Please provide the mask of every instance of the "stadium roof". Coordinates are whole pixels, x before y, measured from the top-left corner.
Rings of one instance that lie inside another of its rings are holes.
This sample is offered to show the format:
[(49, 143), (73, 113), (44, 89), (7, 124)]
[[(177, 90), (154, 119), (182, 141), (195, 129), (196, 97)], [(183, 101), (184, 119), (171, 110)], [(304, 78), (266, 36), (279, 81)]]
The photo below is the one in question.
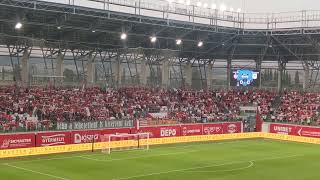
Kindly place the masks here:
[[(320, 17), (315, 15), (320, 13), (315, 11), (313, 17), (311, 12), (305, 11), (291, 14), (281, 14), (273, 19), (269, 16), (259, 17), (255, 14), (248, 14), (229, 12), (219, 13), (200, 9), (190, 12), (188, 8), (183, 10), (178, 4), (165, 10), (160, 5), (156, 7), (148, 5), (138, 7), (129, 0), (123, 1), (125, 4), (104, 4), (99, 1), (87, 1), (93, 3), (94, 7), (87, 7), (70, 4), (61, 4), (41, 1), (13, 0), (0, 0), (0, 44), (8, 46), (19, 45), (68, 49), (99, 50), (111, 50), (120, 51), (124, 49), (131, 50), (141, 49), (147, 52), (170, 52), (180, 58), (209, 60), (216, 59), (244, 59), (284, 61), (309, 60), (318, 61), (319, 57)], [(121, 31), (129, 34), (126, 42), (120, 40)], [(130, 13), (113, 10), (109, 6), (118, 6)], [(16, 22), (21, 22), (24, 26), (19, 30), (15, 29)], [(150, 43), (150, 36), (156, 36), (158, 40), (156, 43)], [(183, 45), (178, 47), (175, 42), (177, 38), (182, 39)], [(204, 41), (204, 46), (200, 48), (196, 46), (199, 41)], [(155, 15), (160, 17), (145, 16), (147, 12)], [(99, 9), (94, 6), (105, 6)], [(188, 17), (183, 21), (180, 17)]]

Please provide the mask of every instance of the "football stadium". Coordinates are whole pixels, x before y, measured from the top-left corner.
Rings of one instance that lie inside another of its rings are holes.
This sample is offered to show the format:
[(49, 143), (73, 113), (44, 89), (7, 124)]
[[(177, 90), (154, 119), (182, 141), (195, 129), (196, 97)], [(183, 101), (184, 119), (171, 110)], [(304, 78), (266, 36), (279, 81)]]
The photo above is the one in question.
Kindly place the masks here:
[(193, 180), (313, 180), (320, 179), (320, 89), (320, 9), (320, 1), (315, 0), (116, 0), (0, 0), (0, 180)]

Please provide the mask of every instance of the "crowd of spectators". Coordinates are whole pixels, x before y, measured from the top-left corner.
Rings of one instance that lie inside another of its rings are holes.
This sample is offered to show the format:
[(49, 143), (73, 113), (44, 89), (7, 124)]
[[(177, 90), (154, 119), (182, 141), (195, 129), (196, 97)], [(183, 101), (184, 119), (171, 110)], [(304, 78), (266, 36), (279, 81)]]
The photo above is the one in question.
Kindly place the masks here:
[(274, 112), (271, 112), (271, 120), (274, 121), (283, 122), (287, 122), (296, 124), (311, 125), (320, 125), (320, 120), (319, 116), (320, 108), (320, 93), (305, 93), (294, 91), (290, 91), (292, 92), (285, 92), (282, 94), (279, 108), (275, 109)]
[[(178, 120), (181, 122), (205, 122), (237, 120), (240, 114), (240, 106), (259, 106), (264, 119), (267, 120), (308, 124), (320, 123), (319, 115), (320, 105), (320, 93), (307, 93), (290, 91), (280, 95), (276, 92), (257, 90), (223, 90), (209, 91), (205, 90), (195, 91), (176, 89), (147, 88), (143, 87), (128, 87), (115, 90), (113, 89), (102, 89), (97, 87), (81, 89), (55, 88), (25, 88), (10, 86), (10, 87), (0, 87), (0, 124), (5, 130), (20, 127), (32, 128), (36, 124), (40, 123), (42, 127), (48, 128), (58, 122), (89, 121), (121, 119), (156, 118), (151, 115), (159, 113), (166, 114), (161, 118)], [(273, 107), (276, 97), (280, 97), (279, 107)]]

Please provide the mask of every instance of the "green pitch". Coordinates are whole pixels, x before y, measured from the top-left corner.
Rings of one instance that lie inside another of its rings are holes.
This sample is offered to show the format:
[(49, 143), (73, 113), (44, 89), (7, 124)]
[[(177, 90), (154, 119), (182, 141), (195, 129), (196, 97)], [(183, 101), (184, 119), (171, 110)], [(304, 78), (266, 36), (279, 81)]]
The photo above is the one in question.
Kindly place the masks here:
[(103, 154), (98, 151), (91, 153), (79, 153), (65, 154), (4, 160), (0, 160), (0, 179), (3, 180), (116, 180), (313, 180), (320, 179), (320, 145), (315, 145), (271, 140), (261, 139), (248, 140), (198, 143), (192, 144), (181, 144), (161, 146), (151, 146), (150, 151), (130, 151), (116, 152), (109, 155)]

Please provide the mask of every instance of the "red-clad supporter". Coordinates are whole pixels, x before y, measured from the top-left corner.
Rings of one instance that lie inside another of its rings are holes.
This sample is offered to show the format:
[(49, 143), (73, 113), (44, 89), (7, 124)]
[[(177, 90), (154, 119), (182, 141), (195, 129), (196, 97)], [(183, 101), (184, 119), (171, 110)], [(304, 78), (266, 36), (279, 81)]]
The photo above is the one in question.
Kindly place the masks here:
[(320, 94), (318, 93), (304, 93), (295, 91), (291, 91), (289, 92), (285, 92), (281, 97), (281, 102), (279, 107), (275, 112), (275, 119), (279, 120), (279, 121), (295, 123), (304, 124), (310, 125), (318, 122), (320, 107)]
[(96, 87), (84, 89), (78, 89), (56, 88), (51, 89), (39, 88), (33, 88), (27, 89), (15, 87), (2, 87), (0, 90), (0, 122), (4, 130), (20, 127), (33, 130), (40, 124), (44, 130), (50, 128), (55, 122), (62, 121), (68, 122), (79, 121), (91, 121), (102, 120), (148, 118), (159, 119), (174, 119), (182, 122), (225, 121), (235, 120), (240, 114), (240, 106), (254, 105), (259, 106), (262, 115), (264, 119), (269, 118), (275, 121), (310, 124), (320, 124), (319, 114), (320, 106), (320, 98), (318, 93), (285, 92), (280, 98), (280, 106), (272, 108), (272, 104), (279, 95), (274, 92), (258, 90), (249, 90), (245, 91), (233, 90), (228, 90), (210, 91), (204, 90), (196, 91), (177, 89), (168, 90), (159, 88), (131, 87), (122, 88), (117, 90), (109, 89), (104, 91)]

